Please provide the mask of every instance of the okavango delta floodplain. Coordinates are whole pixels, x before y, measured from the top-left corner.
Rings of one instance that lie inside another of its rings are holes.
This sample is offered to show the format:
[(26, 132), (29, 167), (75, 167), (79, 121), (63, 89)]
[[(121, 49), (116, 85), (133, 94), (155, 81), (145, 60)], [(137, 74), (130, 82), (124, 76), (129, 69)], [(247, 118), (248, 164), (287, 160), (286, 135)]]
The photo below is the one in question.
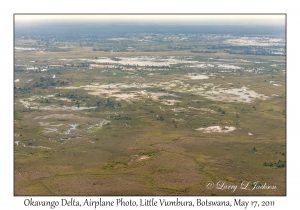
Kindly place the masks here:
[[(270, 26), (263, 27), (249, 26), (212, 27), (206, 26), (112, 25), (56, 25), (15, 28), (14, 51), (14, 195), (159, 195), (286, 195), (286, 51), (285, 28)], [(248, 189), (226, 190), (226, 186), (240, 185), (248, 183)], [(215, 183), (212, 188), (206, 183)]]

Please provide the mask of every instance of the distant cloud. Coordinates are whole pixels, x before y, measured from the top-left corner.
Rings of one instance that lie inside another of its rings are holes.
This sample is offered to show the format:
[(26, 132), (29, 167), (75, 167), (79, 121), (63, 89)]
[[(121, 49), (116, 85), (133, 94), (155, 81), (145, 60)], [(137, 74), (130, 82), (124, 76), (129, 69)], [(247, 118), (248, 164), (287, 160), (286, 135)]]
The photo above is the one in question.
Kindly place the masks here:
[(232, 14), (228, 15), (221, 15), (215, 14), (213, 15), (192, 14), (183, 14), (161, 15), (151, 15), (147, 14), (131, 15), (118, 14), (102, 15), (101, 14), (97, 15), (93, 14), (83, 15), (64, 15), (50, 14), (28, 15), (15, 14), (15, 24), (29, 24), (52, 23), (59, 23), (63, 22), (72, 23), (93, 22), (106, 23), (120, 23), (124, 22), (128, 23), (145, 24), (153, 23), (154, 24), (170, 24), (175, 25), (179, 24), (198, 25), (266, 25), (285, 25), (285, 15), (283, 14), (273, 15), (275, 14), (269, 15), (242, 14), (236, 15)]

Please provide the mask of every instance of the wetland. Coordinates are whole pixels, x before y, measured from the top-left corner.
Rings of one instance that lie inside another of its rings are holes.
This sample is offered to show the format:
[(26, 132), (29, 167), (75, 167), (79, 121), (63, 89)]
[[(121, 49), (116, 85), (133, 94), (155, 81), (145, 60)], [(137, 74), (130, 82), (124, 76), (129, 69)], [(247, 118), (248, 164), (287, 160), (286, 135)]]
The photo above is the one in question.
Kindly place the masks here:
[[(113, 29), (108, 33), (101, 32), (101, 26), (78, 33), (59, 26), (59, 30), (33, 28), (29, 30), (16, 29), (14, 44), (14, 148), (14, 194), (24, 196), (47, 195), (91, 195), (95, 196), (104, 195), (156, 195), (161, 196), (178, 195), (286, 195), (286, 72), (285, 33), (277, 30), (250, 29), (243, 32), (235, 28), (231, 30), (222, 28), (213, 30), (194, 26), (170, 28), (156, 27), (152, 29), (132, 25), (129, 30), (122, 26), (119, 30)], [(208, 181), (217, 182), (222, 180), (234, 185), (244, 182), (258, 182), (276, 185), (276, 190), (237, 191), (233, 192), (205, 188)], [(103, 31), (108, 31), (107, 27), (103, 25)]]

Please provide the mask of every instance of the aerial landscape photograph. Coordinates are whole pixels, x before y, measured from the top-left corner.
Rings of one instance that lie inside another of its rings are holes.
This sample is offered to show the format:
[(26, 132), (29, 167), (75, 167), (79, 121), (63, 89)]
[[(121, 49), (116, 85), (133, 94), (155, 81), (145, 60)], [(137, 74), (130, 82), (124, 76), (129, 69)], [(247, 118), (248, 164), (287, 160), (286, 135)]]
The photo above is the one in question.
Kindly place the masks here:
[(286, 196), (286, 46), (286, 14), (262, 14), (258, 15), (228, 14), (137, 15), (113, 14), (14, 14), (13, 109), (13, 188), (14, 196)]

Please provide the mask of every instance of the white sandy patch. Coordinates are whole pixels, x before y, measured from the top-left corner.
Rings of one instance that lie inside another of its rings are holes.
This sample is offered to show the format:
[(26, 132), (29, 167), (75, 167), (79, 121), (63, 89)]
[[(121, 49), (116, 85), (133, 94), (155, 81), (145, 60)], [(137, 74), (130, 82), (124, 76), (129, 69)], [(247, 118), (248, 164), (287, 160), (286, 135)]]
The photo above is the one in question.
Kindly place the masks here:
[(165, 109), (164, 109), (160, 106), (159, 105), (160, 110), (165, 111)]
[[(82, 88), (87, 91), (88, 91), (88, 94), (93, 95), (103, 95), (109, 97), (115, 97), (117, 101), (118, 100), (124, 100), (128, 101), (133, 100), (139, 100), (143, 98), (151, 98), (155, 100), (159, 100), (159, 97), (165, 96), (178, 97), (177, 95), (171, 93), (163, 92), (147, 92), (146, 90), (126, 91), (126, 89), (130, 88), (145, 89), (143, 88), (159, 87), (163, 86), (165, 90), (166, 89), (171, 89), (171, 87), (175, 87), (177, 85), (168, 82), (166, 83), (160, 83), (156, 84), (150, 83), (149, 84), (135, 83), (127, 84), (123, 83), (103, 84), (99, 85), (98, 83), (93, 85), (88, 85), (77, 87), (78, 88)], [(59, 87), (59, 89), (75, 89), (75, 87)]]
[[(171, 64), (188, 63), (196, 63), (199, 61), (195, 61), (187, 60), (192, 57), (179, 57), (177, 58), (173, 57), (145, 56), (140, 56), (138, 57), (117, 57), (116, 56), (117, 60), (106, 57), (102, 57), (97, 59), (85, 59), (87, 58), (77, 59), (77, 60), (81, 61), (85, 61), (92, 62), (100, 64), (113, 64), (127, 66), (125, 65), (136, 66), (170, 66)], [(67, 59), (61, 59), (64, 60), (69, 60)]]
[[(227, 70), (222, 70), (218, 72), (225, 73), (229, 73), (233, 71)], [(223, 76), (222, 78), (224, 78)]]
[[(27, 108), (29, 108), (31, 105), (29, 102), (22, 99), (18, 100), (22, 103), (21, 104)], [(33, 105), (37, 105), (35, 102)]]
[(179, 97), (177, 95), (165, 92), (159, 92), (155, 93), (153, 92), (149, 92), (149, 93), (154, 100), (158, 100), (160, 98), (158, 97), (168, 96), (175, 97)]
[(271, 95), (276, 97), (281, 96), (276, 94), (271, 94)]
[(218, 113), (216, 111), (206, 108), (200, 108), (200, 110), (209, 112), (214, 113)]
[(118, 92), (122, 91), (120, 90), (122, 89), (116, 89), (118, 88), (113, 89), (109, 88), (102, 88), (99, 86), (85, 86), (87, 87), (83, 87), (83, 89), (89, 91), (88, 94), (93, 95), (97, 95), (112, 96)]
[(57, 99), (56, 97), (57, 100), (62, 101), (72, 102), (73, 101), (67, 98), (58, 97)]
[(200, 108), (190, 107), (187, 108), (195, 110), (200, 110)]
[(78, 124), (70, 124), (68, 129), (64, 132), (62, 133), (65, 134), (71, 134), (72, 129), (73, 130), (76, 130), (76, 126), (77, 128)]
[(79, 87), (71, 86), (67, 86), (69, 87), (56, 87), (56, 89), (79, 89)]
[(183, 101), (175, 100), (164, 100), (160, 102), (166, 105), (175, 105), (173, 104), (181, 102)]
[(184, 121), (184, 119), (180, 118), (179, 119), (173, 118), (172, 119), (172, 120), (177, 121)]
[(27, 67), (26, 70), (38, 70), (38, 68), (36, 67)]
[(123, 100), (131, 102), (129, 101), (134, 100), (138, 100), (140, 95), (139, 96), (138, 92), (124, 92), (120, 93), (116, 93), (111, 95), (111, 97), (116, 97), (116, 100)]
[(146, 160), (150, 158), (148, 155), (142, 155), (140, 156), (133, 156), (129, 163), (127, 164), (132, 164), (140, 162)]
[(180, 108), (176, 108), (170, 109), (174, 112), (184, 112), (187, 110), (185, 108), (179, 107)]
[(231, 44), (229, 45), (247, 46), (283, 46), (285, 45), (285, 41), (284, 39), (276, 38), (257, 37), (240, 37), (238, 38), (233, 38), (225, 40), (224, 43)]
[(166, 83), (156, 83), (158, 84), (150, 83), (146, 84), (140, 83), (133, 83), (129, 84), (121, 83), (101, 84), (97, 83), (93, 85), (88, 85), (76, 87), (57, 87), (57, 89), (78, 89), (82, 88), (85, 90), (90, 91), (89, 94), (94, 95), (101, 95), (114, 96), (121, 99), (124, 98), (124, 94), (129, 96), (127, 97), (131, 98), (137, 96), (153, 97), (156, 101), (160, 96), (169, 96), (178, 97), (177, 95), (168, 93), (163, 93), (157, 92), (159, 93), (148, 92), (144, 90), (140, 91), (133, 91), (127, 92), (126, 89), (131, 88), (143, 89), (145, 88), (164, 87), (164, 89), (171, 89), (171, 88), (176, 86), (176, 84), (168, 82)]
[(228, 69), (241, 69), (241, 67), (228, 64), (221, 64), (217, 66), (219, 67), (217, 68)]
[(276, 84), (275, 81), (270, 81), (270, 83), (273, 83), (273, 86), (283, 86), (280, 84)]
[[(26, 146), (31, 148), (40, 148), (40, 149), (52, 149), (50, 147), (44, 147), (44, 146)], [(25, 144), (24, 144), (25, 145)], [(25, 146), (24, 147), (25, 147)]]
[(37, 48), (32, 48), (26, 47), (28, 48), (22, 47), (16, 47), (13, 49), (17, 50), (28, 51), (40, 50)]
[(205, 92), (204, 94), (200, 94), (212, 100), (222, 101), (235, 102), (246, 102), (248, 103), (255, 99), (260, 99), (265, 100), (269, 97), (262, 94), (259, 94), (252, 90), (249, 90), (247, 87), (243, 86), (242, 88), (224, 89), (225, 88), (221, 89), (213, 88), (213, 90)]
[(223, 127), (217, 126), (212, 126), (204, 128), (199, 128), (195, 130), (203, 131), (203, 133), (211, 133), (215, 132), (222, 133), (230, 132), (236, 129), (235, 127), (230, 126), (226, 126), (222, 128)]
[(56, 128), (50, 128), (46, 127), (45, 129), (44, 127), (44, 132), (46, 133), (50, 133), (54, 132), (54, 133), (58, 132), (58, 129)]
[(189, 67), (204, 68), (210, 68), (214, 67), (214, 64), (212, 64), (201, 62), (196, 63), (198, 64), (187, 66)]
[(189, 75), (185, 75), (183, 76), (189, 77), (189, 78), (194, 80), (199, 79), (208, 79), (209, 77), (205, 75), (191, 74), (187, 74)]
[(48, 122), (37, 122), (41, 125), (39, 126), (49, 126), (51, 124)]

